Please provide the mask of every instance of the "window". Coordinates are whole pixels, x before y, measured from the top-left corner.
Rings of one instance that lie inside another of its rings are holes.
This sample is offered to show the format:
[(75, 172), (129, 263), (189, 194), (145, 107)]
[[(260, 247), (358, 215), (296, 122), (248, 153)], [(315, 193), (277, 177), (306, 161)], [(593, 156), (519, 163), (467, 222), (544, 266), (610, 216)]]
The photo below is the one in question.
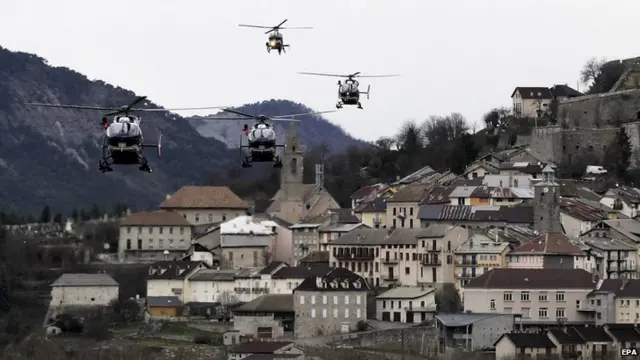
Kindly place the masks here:
[(356, 304), (359, 305), (361, 304), (361, 297), (362, 296), (358, 295), (356, 297)]
[(521, 310), (522, 317), (525, 318), (530, 318), (530, 308), (524, 308), (524, 306)]
[(292, 283), (290, 282), (287, 283), (287, 288), (290, 289), (292, 288)]
[(131, 239), (127, 239), (126, 244), (126, 248), (127, 250), (131, 250)]
[(304, 297), (305, 296), (300, 296), (300, 304), (303, 305), (305, 304)]
[(127, 234), (130, 234), (131, 232), (131, 227), (127, 227)]
[(213, 214), (209, 213), (208, 216), (208, 218), (209, 222), (213, 222)]
[(151, 234), (153, 234), (153, 227), (149, 227), (148, 229), (148, 233)]
[(169, 227), (169, 234), (173, 234), (173, 227)]
[(521, 294), (521, 301), (530, 301), (529, 294), (529, 292), (527, 291), (523, 291)]
[(322, 297), (322, 303), (326, 305), (327, 303), (327, 297), (328, 296), (324, 295)]
[(565, 300), (565, 293), (563, 292), (557, 292), (556, 295), (556, 301), (560, 302), (564, 302)]
[(316, 313), (315, 310), (317, 309), (313, 308), (311, 310), (311, 317), (314, 318), (315, 318)]
[(335, 308), (333, 310), (333, 317), (336, 318), (338, 317), (338, 310), (339, 309)]
[(511, 292), (505, 292), (503, 296), (503, 300), (506, 301), (510, 302), (513, 301), (513, 297)]
[(382, 303), (382, 308), (385, 309), (386, 309), (386, 300), (383, 300)]
[(336, 305), (338, 304), (338, 297), (334, 295), (333, 298), (333, 304)]
[(324, 308), (322, 310), (322, 317), (325, 318), (327, 317), (327, 310), (328, 309)]
[(410, 269), (409, 267), (405, 267), (405, 275), (410, 275)]
[(356, 317), (359, 318), (361, 317), (361, 310), (362, 309), (358, 308), (356, 310)]
[(170, 239), (169, 242), (169, 247), (172, 248), (174, 247), (174, 240)]
[(163, 227), (159, 227), (159, 228), (158, 231), (159, 229), (159, 234), (163, 234)]
[(349, 316), (349, 309), (347, 308), (345, 308), (344, 315), (345, 318), (348, 318)]
[(548, 317), (548, 313), (547, 308), (540, 308), (538, 314), (539, 318), (546, 318)]
[(491, 310), (495, 310), (496, 308), (496, 306), (495, 299), (491, 299), (490, 302), (490, 308)]
[(311, 298), (311, 304), (314, 305), (315, 305), (316, 301), (315, 303), (316, 298), (315, 300), (315, 295), (312, 295)]
[(345, 295), (344, 298), (345, 301), (345, 305), (349, 305), (349, 295)]
[(184, 233), (184, 228), (181, 227), (180, 230), (180, 235), (183, 235)]
[(557, 308), (556, 311), (556, 318), (565, 318), (565, 309), (563, 308)]
[(546, 292), (540, 292), (539, 297), (539, 301), (544, 302), (548, 301), (547, 294)]
[(199, 215), (197, 212), (195, 215), (195, 221), (196, 223), (199, 222), (199, 218), (200, 220)]

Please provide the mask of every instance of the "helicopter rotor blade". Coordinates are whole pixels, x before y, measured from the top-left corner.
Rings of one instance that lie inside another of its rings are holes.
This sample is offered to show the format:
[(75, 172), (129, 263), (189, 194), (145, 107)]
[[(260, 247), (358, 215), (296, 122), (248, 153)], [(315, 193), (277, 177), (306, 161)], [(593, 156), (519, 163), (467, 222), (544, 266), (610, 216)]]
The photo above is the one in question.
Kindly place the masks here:
[(26, 104), (24, 105), (45, 107), (64, 108), (74, 109), (87, 110), (111, 111), (117, 110), (120, 108), (108, 107), (91, 106), (71, 105), (56, 104), (38, 103), (25, 103)]
[(223, 109), (226, 107), (224, 106), (210, 106), (208, 107), (202, 107), (180, 108), (171, 108), (167, 109), (161, 108), (156, 109), (134, 108), (129, 110), (131, 111), (152, 112), (161, 112), (165, 111), (169, 112), (176, 111), (199, 110), (207, 110), (212, 109), (210, 110), (219, 109)]
[(261, 26), (257, 25), (243, 24), (238, 24), (239, 27), (259, 28), (266, 29), (273, 29), (273, 27), (271, 26)]
[(284, 121), (295, 122), (299, 122), (302, 120), (290, 118), (269, 118), (265, 121)]
[(313, 29), (313, 27), (281, 27), (278, 29), (288, 29), (286, 30), (295, 29)]
[(330, 110), (328, 111), (322, 111), (301, 113), (288, 115), (275, 116), (270, 119), (283, 119), (290, 118), (298, 116), (313, 115), (336, 112), (336, 110)]
[(298, 72), (298, 74), (309, 75), (319, 76), (338, 77), (342, 78), (347, 77), (349, 77), (349, 75), (337, 74), (318, 73), (310, 72)]
[(199, 117), (195, 119), (201, 120), (205, 120), (224, 121), (245, 121), (249, 120), (245, 117)]
[(136, 105), (147, 99), (147, 96), (138, 96), (134, 101), (124, 108), (124, 111), (127, 112), (131, 111), (132, 107)]
[(283, 20), (280, 24), (273, 27), (274, 29), (278, 29), (281, 28), (282, 25), (288, 21), (288, 19), (284, 19), (286, 20)]
[(401, 75), (395, 74), (391, 75), (357, 75), (357, 77), (364, 78), (380, 78), (393, 77), (397, 77)]
[(223, 112), (228, 112), (247, 117), (256, 119), (258, 117), (255, 115), (253, 115), (240, 112), (236, 110), (225, 108), (223, 108)]

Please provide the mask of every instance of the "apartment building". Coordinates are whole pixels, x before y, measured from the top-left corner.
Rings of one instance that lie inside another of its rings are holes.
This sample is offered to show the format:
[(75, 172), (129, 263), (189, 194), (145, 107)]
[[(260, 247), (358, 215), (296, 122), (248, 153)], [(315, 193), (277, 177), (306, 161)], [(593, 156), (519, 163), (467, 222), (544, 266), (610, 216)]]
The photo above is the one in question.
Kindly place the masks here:
[(507, 264), (507, 259), (506, 257), (510, 250), (509, 243), (493, 240), (482, 234), (474, 234), (464, 243), (455, 250), (455, 283), (457, 288), (460, 289), (467, 283), (473, 279), (495, 268), (504, 268)]
[(508, 267), (516, 269), (573, 269), (577, 268), (591, 271), (595, 271), (595, 259), (588, 257), (586, 253), (577, 246), (572, 243), (567, 236), (559, 232), (549, 232), (541, 235), (531, 242), (523, 244), (511, 251), (508, 256)]
[(225, 186), (196, 186), (190, 185), (181, 187), (179, 190), (172, 194), (167, 196), (166, 200), (159, 205), (161, 210), (178, 212), (194, 226), (221, 222), (246, 214), (250, 207), (247, 203)]
[(587, 237), (584, 243), (588, 248), (587, 259), (595, 261), (595, 267), (594, 272), (604, 279), (617, 279), (622, 278), (635, 279), (638, 277), (637, 266), (639, 259), (637, 248), (638, 247), (617, 239), (597, 237)]
[(376, 297), (376, 320), (409, 323), (420, 323), (432, 318), (436, 310), (435, 293), (435, 288), (401, 286), (389, 290)]
[(248, 267), (257, 267), (266, 266), (271, 260), (271, 258), (276, 250), (276, 224), (268, 221), (258, 222), (253, 221), (252, 216), (239, 216), (230, 221), (220, 224), (220, 245), (222, 258), (226, 260), (230, 266), (235, 268)]
[(191, 236), (191, 225), (180, 213), (165, 211), (157, 211), (153, 212), (140, 212), (131, 214), (120, 221), (118, 255), (119, 261), (156, 261), (174, 257), (183, 253), (189, 249)]
[(454, 283), (454, 250), (467, 240), (468, 231), (464, 228), (447, 225), (432, 225), (426, 228), (416, 229), (357, 229), (339, 238), (329, 245), (330, 261), (331, 266), (348, 269), (361, 276), (367, 280), (370, 285), (387, 287), (394, 285), (411, 286), (426, 285), (431, 286), (447, 282)]
[(190, 284), (187, 280), (191, 275), (200, 269), (209, 268), (204, 261), (160, 261), (149, 266), (147, 280), (147, 297), (170, 297), (175, 296), (183, 303), (190, 301), (189, 296), (191, 295)]
[(420, 221), (418, 218), (419, 205), (421, 201), (430, 187), (430, 185), (419, 185), (408, 185), (400, 189), (400, 190), (387, 200), (386, 209), (386, 219), (388, 227), (397, 228), (420, 228)]
[(588, 272), (582, 269), (494, 269), (485, 274), (470, 281), (464, 288), (464, 310), (476, 313), (508, 313), (521, 314), (523, 323), (540, 324), (555, 324), (559, 321), (567, 323), (594, 323), (595, 319), (591, 310), (585, 310), (587, 296), (596, 288), (596, 279)]
[(595, 312), (596, 325), (611, 324), (611, 323), (622, 324), (636, 324), (640, 323), (640, 279), (606, 279), (599, 282), (596, 289), (589, 295), (589, 301), (586, 305), (587, 310)]

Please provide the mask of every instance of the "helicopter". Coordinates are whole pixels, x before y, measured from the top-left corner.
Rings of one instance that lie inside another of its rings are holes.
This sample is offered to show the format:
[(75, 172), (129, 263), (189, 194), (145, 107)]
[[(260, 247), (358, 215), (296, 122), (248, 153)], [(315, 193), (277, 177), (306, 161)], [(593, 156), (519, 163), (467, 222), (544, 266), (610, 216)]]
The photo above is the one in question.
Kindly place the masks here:
[[(206, 117), (200, 119), (207, 120), (215, 120), (232, 121), (252, 119), (256, 121), (250, 129), (249, 124), (244, 124), (242, 132), (247, 139), (247, 145), (243, 145), (243, 135), (241, 135), (240, 144), (241, 155), (243, 155), (242, 168), (250, 168), (254, 162), (274, 162), (273, 168), (282, 168), (283, 164), (280, 158), (276, 153), (277, 148), (286, 146), (276, 144), (276, 134), (271, 124), (267, 123), (269, 121), (286, 121), (299, 122), (293, 117), (308, 115), (312, 115), (335, 112), (335, 110), (316, 112), (311, 112), (269, 117), (264, 115), (253, 115), (244, 113), (236, 110), (223, 108), (223, 111), (235, 114), (242, 117)], [(247, 149), (248, 153), (244, 153), (243, 149)]]
[(360, 75), (360, 72), (345, 75), (304, 72), (300, 72), (299, 74), (309, 75), (324, 76), (347, 78), (344, 83), (339, 80), (337, 84), (338, 86), (338, 96), (339, 100), (336, 105), (337, 110), (341, 108), (345, 105), (357, 105), (358, 109), (363, 109), (360, 100), (360, 94), (365, 94), (369, 100), (371, 86), (369, 84), (366, 92), (359, 91), (359, 82), (354, 78), (359, 77), (367, 78), (386, 77), (396, 77), (400, 75)]
[(287, 51), (286, 50), (290, 45), (283, 43), (283, 35), (277, 30), (284, 29), (312, 29), (312, 27), (282, 27), (283, 24), (289, 20), (287, 18), (278, 25), (274, 26), (261, 26), (255, 25), (239, 24), (238, 26), (242, 27), (246, 27), (270, 29), (264, 33), (269, 35), (268, 40), (266, 43), (266, 47), (269, 54), (273, 50), (277, 50), (279, 55), (280, 54)]
[[(99, 170), (103, 173), (113, 171), (112, 165), (139, 165), (139, 170), (151, 173), (152, 171), (147, 159), (143, 154), (143, 148), (156, 148), (159, 158), (162, 154), (162, 134), (160, 134), (157, 144), (145, 144), (140, 126), (143, 118), (131, 114), (131, 112), (160, 112), (186, 110), (217, 109), (222, 107), (183, 108), (169, 109), (153, 109), (133, 108), (138, 104), (147, 99), (147, 96), (140, 96), (128, 105), (120, 107), (108, 107), (35, 103), (26, 103), (26, 105), (34, 106), (90, 110), (109, 111), (102, 116), (101, 124), (105, 132), (102, 141), (102, 157), (99, 163)], [(113, 116), (111, 123), (109, 121), (109, 116)]]

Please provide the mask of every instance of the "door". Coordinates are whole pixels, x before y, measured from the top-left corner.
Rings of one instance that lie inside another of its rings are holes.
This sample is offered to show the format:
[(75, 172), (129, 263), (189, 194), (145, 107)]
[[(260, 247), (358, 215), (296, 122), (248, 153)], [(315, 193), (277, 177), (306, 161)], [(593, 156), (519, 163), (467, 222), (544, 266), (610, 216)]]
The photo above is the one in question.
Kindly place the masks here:
[(472, 255), (471, 262), (472, 265), (476, 265), (477, 264), (476, 255)]
[(414, 312), (410, 311), (407, 311), (406, 316), (406, 323), (413, 323), (414, 321)]
[(273, 328), (271, 327), (258, 327), (257, 330), (257, 337), (260, 338), (273, 338)]
[(401, 322), (401, 313), (399, 312), (394, 312), (393, 317), (393, 321), (396, 322)]
[(422, 322), (426, 321), (426, 314), (427, 314), (426, 312), (422, 312), (421, 315), (421, 320)]
[(394, 271), (393, 267), (389, 267), (388, 270), (388, 274), (390, 279), (393, 279), (394, 277)]
[(348, 333), (350, 329), (349, 328), (349, 324), (347, 323), (343, 323), (341, 326), (341, 332), (344, 333)]
[(383, 312), (382, 313), (382, 321), (391, 321), (391, 317), (390, 312), (386, 311), (385, 311)]

